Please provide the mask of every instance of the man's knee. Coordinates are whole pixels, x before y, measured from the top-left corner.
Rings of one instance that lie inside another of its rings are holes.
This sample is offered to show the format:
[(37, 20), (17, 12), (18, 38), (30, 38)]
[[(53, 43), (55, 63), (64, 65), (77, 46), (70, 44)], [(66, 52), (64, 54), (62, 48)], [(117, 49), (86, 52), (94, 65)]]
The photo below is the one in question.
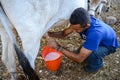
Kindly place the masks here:
[(94, 63), (100, 59), (102, 58), (97, 55), (95, 54), (97, 53), (92, 52), (88, 57), (86, 60), (87, 63)]

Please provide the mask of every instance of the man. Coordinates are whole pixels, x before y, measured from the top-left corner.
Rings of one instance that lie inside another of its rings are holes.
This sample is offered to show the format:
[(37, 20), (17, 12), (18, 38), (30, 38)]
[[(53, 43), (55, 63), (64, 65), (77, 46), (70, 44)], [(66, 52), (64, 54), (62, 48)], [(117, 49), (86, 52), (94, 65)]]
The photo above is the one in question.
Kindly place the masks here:
[[(64, 48), (53, 39), (49, 39), (48, 41), (48, 45), (51, 47), (56, 49), (61, 52), (69, 58), (77, 62), (81, 62), (80, 63), (85, 61), (87, 64), (87, 66), (85, 66), (85, 70), (91, 73), (91, 72), (95, 72), (99, 70), (99, 69), (103, 67), (103, 62), (102, 58), (105, 56), (111, 54), (109, 53), (114, 53), (119, 46), (119, 45), (115, 31), (108, 25), (103, 22), (100, 20), (95, 18), (91, 15), (89, 15), (89, 14), (85, 9), (81, 8), (77, 8), (72, 14), (70, 18), (70, 23), (71, 23), (70, 27), (64, 30), (65, 31), (53, 32), (48, 32), (48, 35), (51, 37), (62, 38), (66, 36), (74, 31), (78, 32), (83, 39), (85, 39), (85, 41), (83, 45), (79, 50), (78, 54), (75, 54), (75, 52), (72, 52)], [(84, 37), (82, 36), (86, 36), (86, 38)]]

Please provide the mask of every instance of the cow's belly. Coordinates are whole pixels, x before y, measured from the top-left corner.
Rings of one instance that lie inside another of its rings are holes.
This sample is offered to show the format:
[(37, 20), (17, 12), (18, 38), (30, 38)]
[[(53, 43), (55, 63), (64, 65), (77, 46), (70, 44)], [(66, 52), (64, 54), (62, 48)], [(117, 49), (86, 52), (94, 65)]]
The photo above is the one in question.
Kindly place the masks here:
[[(22, 37), (29, 32), (33, 33), (37, 33), (34, 35), (39, 34), (41, 34), (42, 31), (44, 31), (43, 34), (57, 22), (60, 21), (64, 21), (68, 20), (70, 16), (74, 9), (79, 8), (77, 7), (82, 7), (86, 9), (87, 9), (87, 3), (86, 1), (88, 0), (70, 0), (72, 1), (66, 0), (35, 0), (37, 1), (29, 0), (1, 0), (7, 14), (10, 20), (17, 30), (20, 36)], [(23, 33), (24, 31), (24, 35)]]

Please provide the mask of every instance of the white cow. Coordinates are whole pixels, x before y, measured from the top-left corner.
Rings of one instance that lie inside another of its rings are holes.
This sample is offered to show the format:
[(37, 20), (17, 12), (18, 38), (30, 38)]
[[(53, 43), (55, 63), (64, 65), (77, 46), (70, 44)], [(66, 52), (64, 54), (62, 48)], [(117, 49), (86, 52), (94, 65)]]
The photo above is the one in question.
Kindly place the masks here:
[[(40, 47), (40, 40), (44, 34), (46, 32), (55, 24), (60, 21), (64, 22), (68, 20), (73, 10), (79, 7), (83, 7), (83, 8), (87, 9), (87, 0), (1, 0), (1, 2), (6, 14), (10, 21), (17, 31), (22, 41), (23, 47), (23, 51), (33, 69), (35, 67), (34, 64), (35, 59), (37, 55), (38, 51)], [(7, 23), (10, 23), (6, 20), (4, 20), (4, 15), (1, 14), (1, 21), (4, 27), (2, 27), (0, 27), (1, 38), (3, 46), (2, 53), (2, 60), (7, 67), (13, 79), (16, 79), (16, 73), (15, 75), (16, 69), (14, 55), (14, 48), (13, 44), (15, 44), (16, 43), (14, 39), (12, 39), (8, 33), (9, 33), (9, 31), (7, 32), (5, 28), (3, 28), (6, 26), (11, 26)]]
[[(74, 9), (81, 7), (85, 8), (87, 11), (88, 5), (88, 0), (0, 0), (1, 3), (5, 12), (5, 14), (3, 11), (1, 7), (0, 8), (0, 21), (3, 23), (0, 23), (4, 26), (0, 26), (0, 32), (2, 43), (2, 60), (11, 74), (12, 80), (16, 80), (17, 78), (15, 60), (15, 50), (16, 52), (19, 60), (22, 65), (24, 71), (27, 76), (33, 80), (39, 80), (35, 73), (33, 69), (35, 68), (34, 62), (37, 55), (38, 51), (40, 47), (40, 41), (43, 35), (53, 26), (58, 25), (63, 25), (61, 24), (69, 20), (70, 16)], [(20, 53), (22, 53), (23, 52), (19, 50), (18, 46), (10, 27), (14, 27), (17, 31), (22, 41), (22, 43), (24, 55)], [(94, 10), (96, 9), (96, 5), (94, 5)], [(90, 13), (91, 15), (93, 11), (89, 11)], [(33, 77), (36, 76), (37, 78)], [(22, 57), (22, 61), (21, 59)], [(27, 60), (28, 58), (28, 62)], [(30, 65), (29, 63), (30, 61)]]

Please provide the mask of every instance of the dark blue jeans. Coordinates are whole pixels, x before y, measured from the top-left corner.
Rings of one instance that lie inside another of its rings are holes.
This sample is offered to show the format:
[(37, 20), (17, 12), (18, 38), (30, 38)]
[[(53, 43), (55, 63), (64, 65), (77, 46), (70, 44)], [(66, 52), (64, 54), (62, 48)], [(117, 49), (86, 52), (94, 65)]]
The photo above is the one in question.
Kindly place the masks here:
[(114, 47), (110, 47), (100, 46), (99, 45), (98, 50), (92, 52), (85, 61), (87, 62), (87, 65), (90, 69), (97, 70), (103, 66), (103, 62), (102, 58), (112, 53), (116, 52), (116, 48)]

